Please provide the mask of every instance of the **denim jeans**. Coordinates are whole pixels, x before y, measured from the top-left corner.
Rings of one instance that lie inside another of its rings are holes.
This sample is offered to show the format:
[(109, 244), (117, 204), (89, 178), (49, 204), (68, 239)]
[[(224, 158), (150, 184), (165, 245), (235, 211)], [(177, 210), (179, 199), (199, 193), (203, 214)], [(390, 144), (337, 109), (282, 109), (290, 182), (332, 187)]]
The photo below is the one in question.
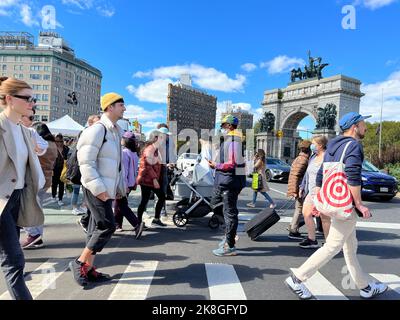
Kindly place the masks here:
[(14, 190), (9, 200), (0, 217), (0, 261), (2, 270), (4, 274), (9, 293), (14, 300), (32, 300), (32, 297), (25, 283), (24, 274), (25, 259), (19, 242), (19, 229), (16, 224), (20, 207), (20, 199), (22, 190)]
[(79, 197), (79, 193), (81, 185), (74, 184), (72, 185), (73, 191), (73, 193), (71, 199), (71, 203), (72, 207), (77, 207), (77, 205)]
[[(24, 229), (30, 236), (34, 237), (38, 235), (43, 235), (43, 231), (44, 231), (43, 225), (39, 226), (29, 227), (24, 228)], [(39, 201), (42, 208), (43, 206), (43, 201), (44, 201), (47, 189), (40, 189), (38, 193)]]
[[(260, 192), (265, 198), (269, 203), (270, 204), (274, 204), (274, 202), (272, 198), (271, 198), (267, 192)], [(258, 193), (256, 190), (253, 195), (253, 204), (257, 203), (256, 202), (257, 197)]]
[(227, 189), (220, 187), (215, 187), (213, 191), (213, 196), (211, 200), (211, 204), (215, 205), (223, 201), (223, 211), (226, 228), (225, 232), (226, 240), (230, 248), (235, 247), (235, 239), (237, 231), (238, 225), (238, 216), (239, 212), (237, 206), (238, 197), (242, 189)]

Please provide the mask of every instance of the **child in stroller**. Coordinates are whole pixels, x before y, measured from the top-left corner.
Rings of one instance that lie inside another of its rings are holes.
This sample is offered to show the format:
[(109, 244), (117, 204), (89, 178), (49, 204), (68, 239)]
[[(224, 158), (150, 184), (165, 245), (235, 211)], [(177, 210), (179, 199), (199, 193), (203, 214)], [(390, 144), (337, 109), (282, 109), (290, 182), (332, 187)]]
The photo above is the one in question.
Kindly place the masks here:
[(206, 216), (211, 212), (214, 212), (207, 225), (212, 229), (215, 229), (224, 224), (223, 211), (223, 204), (222, 202), (214, 206), (210, 203), (213, 189), (214, 179), (211, 171), (202, 164), (199, 159), (198, 163), (193, 168), (189, 168), (183, 172), (179, 170), (175, 169), (173, 178), (171, 182), (171, 186), (175, 186), (175, 195), (182, 198), (176, 205), (177, 209), (176, 213), (173, 216), (173, 222), (178, 227), (184, 227), (188, 222), (190, 218), (198, 218)]

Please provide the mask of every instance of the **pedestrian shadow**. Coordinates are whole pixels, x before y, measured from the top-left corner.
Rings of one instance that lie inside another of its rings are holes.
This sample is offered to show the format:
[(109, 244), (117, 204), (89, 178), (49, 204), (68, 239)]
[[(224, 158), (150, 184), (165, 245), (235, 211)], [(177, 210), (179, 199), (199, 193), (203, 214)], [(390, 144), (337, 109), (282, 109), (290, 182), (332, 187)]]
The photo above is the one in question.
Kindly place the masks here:
[(369, 241), (390, 240), (396, 240), (400, 239), (400, 238), (399, 234), (384, 232), (374, 231), (362, 229), (357, 229), (357, 238), (359, 242)]
[(374, 245), (370, 244), (371, 245), (360, 245), (358, 248), (358, 254), (372, 256), (376, 257), (380, 259), (391, 259), (395, 260), (396, 259), (400, 259), (400, 249), (398, 246), (394, 245), (386, 245), (378, 244)]

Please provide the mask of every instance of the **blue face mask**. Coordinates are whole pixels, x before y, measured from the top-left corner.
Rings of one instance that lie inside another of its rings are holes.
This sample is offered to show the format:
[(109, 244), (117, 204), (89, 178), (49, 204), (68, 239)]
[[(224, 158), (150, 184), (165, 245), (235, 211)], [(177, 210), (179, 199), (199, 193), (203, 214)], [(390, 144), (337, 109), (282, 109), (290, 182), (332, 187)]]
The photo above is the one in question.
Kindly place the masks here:
[(317, 153), (318, 152), (317, 148), (315, 144), (311, 144), (310, 148), (313, 153)]

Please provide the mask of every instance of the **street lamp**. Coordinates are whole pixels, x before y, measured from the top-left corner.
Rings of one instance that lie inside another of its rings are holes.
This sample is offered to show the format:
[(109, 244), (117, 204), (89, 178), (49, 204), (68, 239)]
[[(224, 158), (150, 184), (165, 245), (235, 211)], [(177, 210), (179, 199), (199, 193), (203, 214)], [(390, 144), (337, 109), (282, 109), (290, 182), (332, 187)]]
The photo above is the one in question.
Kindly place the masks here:
[(73, 76), (73, 88), (72, 92), (68, 94), (68, 98), (69, 98), (67, 101), (68, 104), (71, 104), (71, 117), (73, 120), (73, 114), (74, 106), (77, 106), (78, 102), (76, 95), (75, 87), (76, 83), (76, 73), (74, 72), (72, 72)]

